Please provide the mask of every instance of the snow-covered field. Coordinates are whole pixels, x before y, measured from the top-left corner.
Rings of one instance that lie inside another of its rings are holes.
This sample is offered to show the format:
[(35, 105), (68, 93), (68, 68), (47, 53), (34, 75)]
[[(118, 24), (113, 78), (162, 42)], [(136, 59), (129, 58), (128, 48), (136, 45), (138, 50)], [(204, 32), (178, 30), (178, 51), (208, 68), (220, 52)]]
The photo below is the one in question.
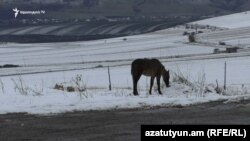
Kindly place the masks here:
[(202, 20), (197, 22), (192, 22), (195, 24), (207, 25), (220, 27), (227, 28), (236, 28), (249, 27), (250, 17), (250, 11), (245, 11), (247, 12), (243, 12), (229, 15), (218, 17), (214, 17), (216, 18)]
[(21, 27), (14, 27), (8, 28), (4, 27), (0, 27), (0, 35), (26, 35), (30, 34), (35, 35), (37, 34), (42, 35), (106, 35), (119, 34), (126, 35), (130, 35), (140, 33), (145, 33), (149, 32), (154, 31), (157, 29), (163, 29), (170, 26), (168, 25), (172, 23), (170, 23), (164, 22), (166, 23), (150, 23), (144, 24), (144, 25), (139, 22), (137, 23), (120, 23), (118, 24), (114, 22), (92, 22), (88, 23), (84, 22), (80, 23), (73, 23), (75, 22), (67, 24), (47, 25), (33, 25)]
[[(249, 73), (250, 69), (250, 54), (249, 50), (250, 36), (250, 26), (243, 22), (238, 21), (237, 18), (244, 16), (249, 18), (250, 12), (241, 13), (207, 20), (198, 22), (200, 24), (218, 26), (222, 28), (228, 28), (232, 27), (232, 29), (217, 30), (198, 29), (205, 32), (197, 35), (198, 43), (189, 43), (186, 36), (182, 35), (184, 31), (192, 32), (192, 29), (185, 29), (185, 26), (180, 26), (147, 34), (94, 41), (59, 43), (27, 44), (3, 43), (0, 46), (0, 65), (9, 64), (19, 65), (22, 67), (12, 68), (0, 68), (0, 102), (1, 104), (0, 113), (23, 112), (43, 114), (64, 112), (78, 110), (95, 110), (129, 108), (159, 106), (181, 106), (224, 99), (225, 100), (245, 99), (250, 98), (250, 77)], [(132, 96), (132, 83), (130, 71), (130, 63), (137, 58), (159, 58), (171, 73), (171, 87), (167, 88), (163, 87), (163, 95), (159, 95), (155, 90), (152, 95), (148, 95), (149, 78), (142, 77), (139, 82), (139, 96)], [(217, 79), (220, 88), (223, 86), (224, 74), (224, 66), (225, 60), (227, 63), (227, 83), (228, 89), (222, 94), (215, 93), (216, 83)], [(70, 92), (54, 89), (55, 84), (80, 88), (76, 82), (77, 80), (86, 91), (80, 92)], [(224, 49), (233, 46), (237, 46), (241, 48), (238, 53), (227, 53), (213, 54), (214, 48)], [(189, 85), (175, 80), (175, 74), (184, 77), (190, 82)], [(112, 90), (108, 90), (109, 83), (107, 66), (110, 66)], [(226, 42), (224, 46), (217, 43), (221, 41)], [(220, 24), (214, 24), (221, 19)], [(223, 20), (226, 18), (231, 21)]]

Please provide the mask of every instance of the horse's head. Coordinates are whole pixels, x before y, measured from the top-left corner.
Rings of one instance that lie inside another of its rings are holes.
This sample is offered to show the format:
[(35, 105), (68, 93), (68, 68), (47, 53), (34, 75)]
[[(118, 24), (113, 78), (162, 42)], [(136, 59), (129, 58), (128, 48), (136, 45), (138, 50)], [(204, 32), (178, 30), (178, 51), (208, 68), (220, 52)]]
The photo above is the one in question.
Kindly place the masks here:
[(162, 73), (163, 79), (166, 85), (166, 87), (170, 87), (169, 81), (170, 77), (169, 69), (168, 72), (163, 66)]

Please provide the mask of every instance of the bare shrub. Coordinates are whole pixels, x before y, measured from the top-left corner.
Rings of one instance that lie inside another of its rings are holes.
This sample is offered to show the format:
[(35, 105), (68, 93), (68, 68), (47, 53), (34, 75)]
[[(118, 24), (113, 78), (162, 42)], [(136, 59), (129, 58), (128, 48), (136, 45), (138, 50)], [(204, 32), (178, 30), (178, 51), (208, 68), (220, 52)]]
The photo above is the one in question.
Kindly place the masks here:
[(60, 90), (64, 91), (64, 87), (63, 84), (57, 84), (53, 87), (55, 88), (53, 89)]
[(216, 54), (220, 53), (220, 49), (219, 48), (215, 48), (213, 52), (215, 54)]
[(184, 31), (183, 34), (183, 36), (186, 36), (190, 34), (186, 31)]
[(14, 84), (15, 88), (14, 86), (15, 91), (18, 91), (20, 93), (18, 94), (24, 95), (28, 95), (28, 87), (25, 85), (23, 80), (21, 76), (20, 76), (16, 79), (18, 80), (16, 80), (12, 78), (12, 80)]
[(104, 66), (100, 64), (101, 65), (98, 65), (94, 68), (103, 68)]
[(28, 88), (30, 94), (38, 96), (43, 95), (44, 87), (43, 82), (41, 86), (35, 85), (34, 84), (33, 88), (29, 87)]
[(86, 91), (86, 84), (83, 79), (83, 76), (78, 74), (78, 75), (75, 76), (72, 80), (72, 81), (75, 86), (77, 91)]
[(60, 90), (64, 91), (64, 88), (62, 84), (57, 84), (53, 87), (55, 88), (53, 89)]
[(172, 79), (173, 77), (173, 82), (175, 82), (179, 83), (184, 84), (191, 87), (193, 92), (195, 92), (199, 95), (196, 96), (200, 96), (202, 97), (206, 96), (203, 94), (210, 92), (216, 92), (216, 88), (214, 86), (208, 85), (207, 86), (206, 79), (206, 75), (204, 71), (202, 71), (196, 76), (198, 76), (196, 80), (191, 81), (189, 76), (185, 76), (180, 70), (181, 69), (177, 69), (176, 73), (173, 73)]
[(42, 86), (33, 85), (35, 86), (33, 86), (34, 88), (27, 86), (24, 81), (22, 77), (20, 76), (16, 79), (11, 78), (13, 79), (11, 79), (14, 84), (14, 88), (16, 92), (17, 91), (19, 94), (24, 95), (32, 95), (37, 96), (42, 95), (44, 86), (43, 87), (43, 83)]
[(177, 68), (176, 72), (172, 74), (173, 76), (172, 75), (173, 81), (173, 82), (185, 84), (189, 86), (193, 87), (193, 85), (190, 81), (188, 76), (184, 76), (184, 74), (179, 70), (181, 69)]
[(219, 45), (226, 45), (226, 43), (221, 41), (219, 41)]
[(207, 92), (206, 87), (206, 77), (204, 71), (202, 72), (198, 75), (198, 79), (195, 86), (196, 86), (196, 88), (199, 94), (203, 97), (204, 97), (204, 93)]
[(72, 78), (71, 82), (73, 83), (72, 85), (74, 86), (72, 86), (73, 88), (67, 88), (68, 89), (73, 90), (73, 89), (74, 87), (74, 90), (74, 91), (78, 93), (80, 97), (81, 100), (83, 97), (88, 98), (86, 84), (84, 81), (83, 76), (80, 74), (79, 74), (77, 75), (73, 78)]
[(0, 78), (0, 87), (3, 94), (5, 93), (5, 87), (3, 82)]
[(83, 97), (88, 98), (86, 84), (84, 81), (83, 76), (78, 74), (79, 75), (77, 75), (68, 83), (65, 82), (64, 84), (55, 84), (54, 89), (70, 92), (77, 92), (82, 100)]
[(70, 86), (69, 86), (66, 88), (67, 92), (75, 92), (76, 91), (74, 87)]
[(217, 80), (216, 81), (216, 85), (217, 85), (215, 89), (216, 93), (218, 94), (222, 94), (222, 93), (224, 89), (221, 87), (220, 88)]
[(248, 94), (248, 88), (243, 85), (239, 86), (230, 86), (226, 88), (228, 89), (224, 90), (223, 90), (222, 94), (225, 95), (229, 96), (242, 95)]

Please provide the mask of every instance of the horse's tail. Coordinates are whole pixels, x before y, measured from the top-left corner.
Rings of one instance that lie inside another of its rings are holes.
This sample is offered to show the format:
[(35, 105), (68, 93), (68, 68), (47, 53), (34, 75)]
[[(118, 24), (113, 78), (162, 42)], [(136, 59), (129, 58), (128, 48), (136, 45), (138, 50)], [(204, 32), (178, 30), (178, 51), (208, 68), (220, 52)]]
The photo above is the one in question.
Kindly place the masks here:
[(132, 62), (131, 67), (131, 72), (132, 76), (137, 75), (139, 70), (140, 65), (139, 62), (141, 61), (136, 60)]
[(131, 74), (133, 75), (135, 71), (135, 67), (136, 67), (135, 61), (133, 61), (131, 65)]

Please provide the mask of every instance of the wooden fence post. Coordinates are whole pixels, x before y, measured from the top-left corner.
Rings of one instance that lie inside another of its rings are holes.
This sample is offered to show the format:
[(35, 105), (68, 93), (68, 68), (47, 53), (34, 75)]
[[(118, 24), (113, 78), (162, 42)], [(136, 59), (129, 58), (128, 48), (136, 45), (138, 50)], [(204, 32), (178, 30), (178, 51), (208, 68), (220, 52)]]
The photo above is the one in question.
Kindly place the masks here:
[(226, 90), (226, 86), (227, 76), (227, 63), (225, 61), (224, 72), (224, 90)]
[(108, 71), (109, 83), (109, 90), (111, 91), (112, 90), (111, 83), (110, 70), (109, 65), (108, 67)]

